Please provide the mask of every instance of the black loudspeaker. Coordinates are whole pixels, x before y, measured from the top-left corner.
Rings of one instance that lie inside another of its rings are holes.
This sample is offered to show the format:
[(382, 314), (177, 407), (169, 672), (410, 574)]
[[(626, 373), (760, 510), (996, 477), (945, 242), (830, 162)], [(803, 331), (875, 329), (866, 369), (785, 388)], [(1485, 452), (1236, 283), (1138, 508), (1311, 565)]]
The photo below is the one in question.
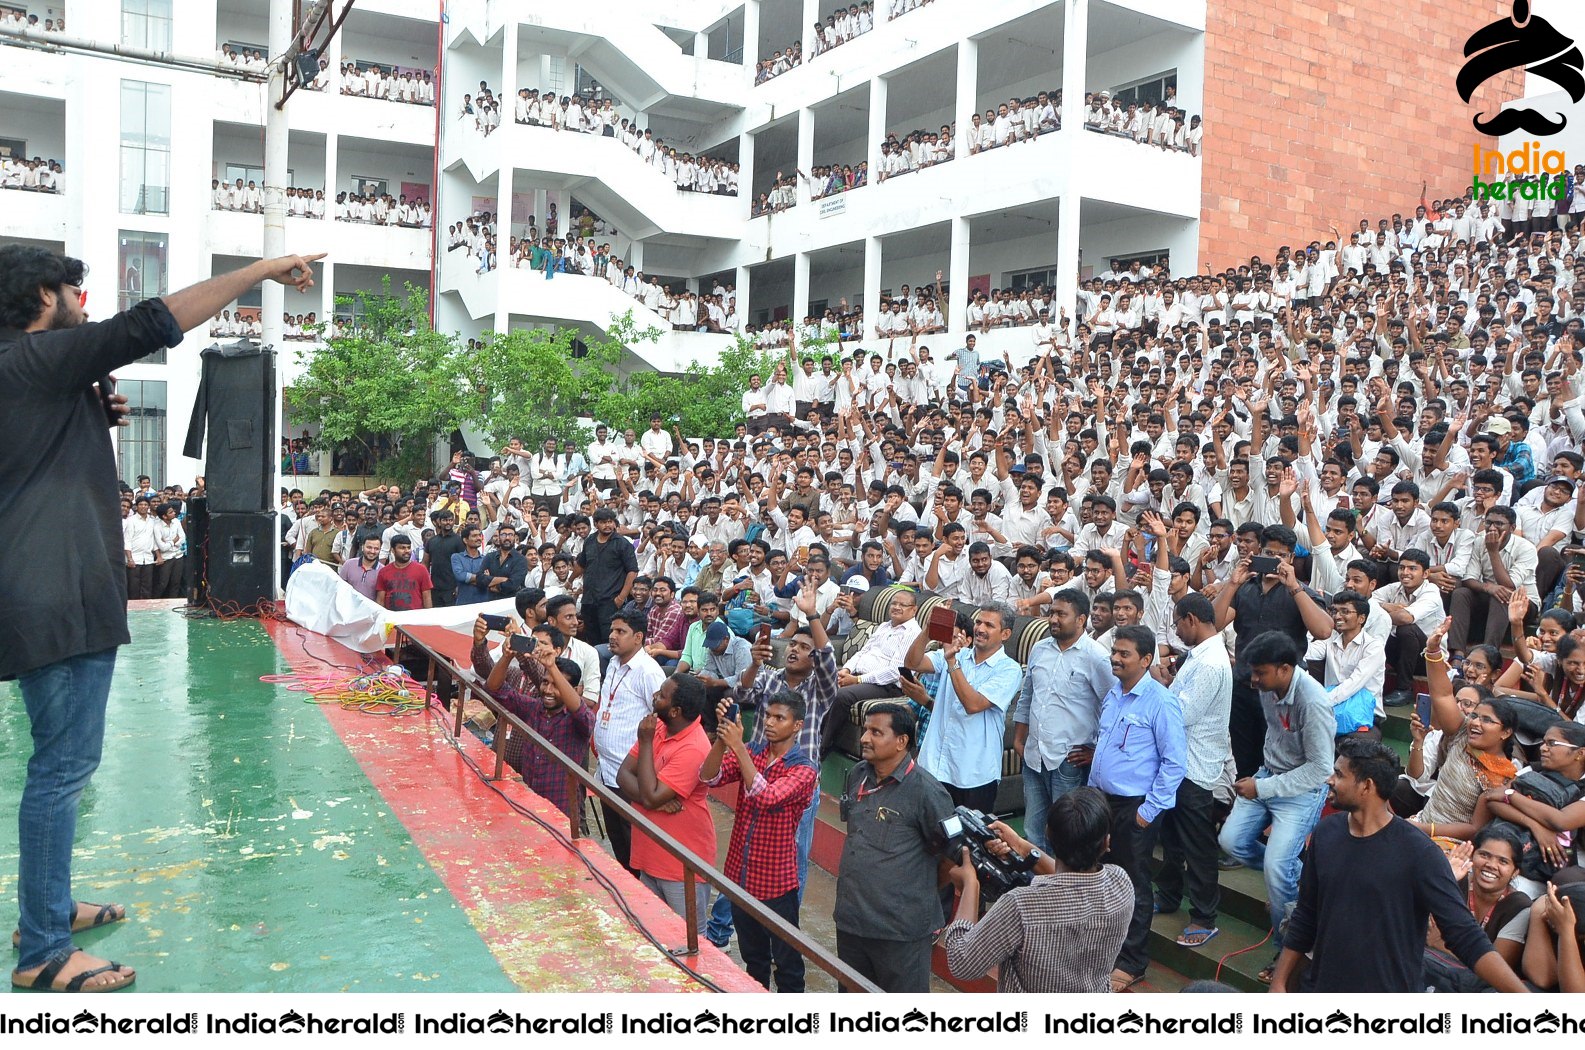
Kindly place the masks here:
[(278, 515), (274, 512), (211, 513), (208, 521), (207, 574), (209, 597), (214, 602), (244, 608), (273, 597), (273, 561), (279, 558)]
[(184, 593), (188, 594), (190, 604), (200, 606), (207, 603), (208, 543), (210, 522), (207, 497), (196, 497), (188, 500), (184, 522), (188, 552), (185, 561)]
[[(276, 387), (274, 351), (268, 348), (261, 350), (244, 341), (225, 346), (213, 345), (202, 352), (202, 377), (183, 455), (203, 459), (209, 512), (214, 515), (231, 512), (262, 512), (277, 506), (271, 490), (277, 453), (274, 436)], [(207, 452), (203, 448), (206, 428), (208, 436)]]

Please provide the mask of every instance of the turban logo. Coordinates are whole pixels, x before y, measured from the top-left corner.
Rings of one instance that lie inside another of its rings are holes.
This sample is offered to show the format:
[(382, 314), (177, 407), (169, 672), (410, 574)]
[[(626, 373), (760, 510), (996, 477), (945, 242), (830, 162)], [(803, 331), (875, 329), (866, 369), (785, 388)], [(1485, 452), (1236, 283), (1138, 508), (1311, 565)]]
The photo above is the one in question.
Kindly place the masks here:
[[(1474, 32), (1463, 47), (1467, 59), (1456, 80), (1459, 95), (1467, 103), (1480, 84), (1507, 70), (1520, 68), (1556, 83), (1577, 104), (1585, 95), (1585, 59), (1573, 41), (1553, 27), (1546, 19), (1531, 15), (1529, 0), (1514, 0), (1511, 18), (1495, 21)], [(1474, 128), (1496, 137), (1519, 129), (1535, 135), (1553, 135), (1565, 127), (1567, 118), (1561, 112), (1553, 119), (1530, 107), (1505, 108), (1486, 120), (1483, 113), (1473, 120)]]

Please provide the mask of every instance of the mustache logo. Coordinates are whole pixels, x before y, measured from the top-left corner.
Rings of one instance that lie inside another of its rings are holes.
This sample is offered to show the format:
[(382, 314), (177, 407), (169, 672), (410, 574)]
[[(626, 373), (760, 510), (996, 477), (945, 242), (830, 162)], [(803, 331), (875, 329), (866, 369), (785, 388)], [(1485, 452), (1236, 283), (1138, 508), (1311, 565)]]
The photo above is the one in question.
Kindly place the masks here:
[[(1556, 83), (1577, 104), (1585, 95), (1585, 58), (1573, 41), (1543, 18), (1531, 15), (1529, 0), (1514, 0), (1510, 19), (1494, 21), (1478, 30), (1465, 42), (1464, 53), (1468, 59), (1455, 80), (1460, 97), (1467, 103), (1480, 84), (1507, 70), (1520, 68)], [(1501, 110), (1487, 119), (1482, 113), (1472, 120), (1476, 129), (1496, 137), (1520, 129), (1537, 136), (1554, 134), (1566, 127), (1567, 117), (1560, 112), (1553, 119), (1528, 106)]]

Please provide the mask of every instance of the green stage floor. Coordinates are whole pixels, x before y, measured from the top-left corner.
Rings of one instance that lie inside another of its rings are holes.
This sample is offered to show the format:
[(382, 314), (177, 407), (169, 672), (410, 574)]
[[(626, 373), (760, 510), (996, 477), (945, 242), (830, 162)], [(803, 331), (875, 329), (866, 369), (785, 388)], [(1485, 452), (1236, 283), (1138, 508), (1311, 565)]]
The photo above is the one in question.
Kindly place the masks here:
[[(129, 922), (79, 936), (81, 947), (135, 967), (141, 991), (513, 991), (517, 988), (321, 711), (258, 678), (290, 669), (258, 622), (192, 621), (164, 610), (132, 612), (132, 644), (121, 651), (110, 702), (104, 762), (83, 800), (74, 869), (78, 899), (126, 904)], [(0, 921), (14, 925), (17, 845), (15, 811), (32, 742), (16, 683), (0, 683), (0, 804)]]

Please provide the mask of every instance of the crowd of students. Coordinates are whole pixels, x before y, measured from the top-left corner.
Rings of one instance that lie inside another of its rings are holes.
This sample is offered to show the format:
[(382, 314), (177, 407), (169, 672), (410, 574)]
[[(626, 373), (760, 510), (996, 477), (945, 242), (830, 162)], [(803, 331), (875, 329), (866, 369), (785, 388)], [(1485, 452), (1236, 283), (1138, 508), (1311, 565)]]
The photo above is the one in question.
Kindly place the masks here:
[(64, 192), (64, 176), (62, 164), (55, 159), (15, 157), (0, 154), (0, 189), (5, 189), (58, 194)]
[[(1068, 858), (1020, 894), (1089, 885), (1097, 904), (1068, 921), (1101, 949), (1020, 956), (1021, 897), (979, 916), (961, 900), (947, 949), (959, 975), (1001, 962), (1004, 988), (1123, 991), (1146, 975), (1152, 916), (1186, 911), (1178, 943), (1198, 949), (1219, 937), (1218, 866), (1262, 870), (1272, 925), (1267, 981), (1323, 991), (1585, 989), (1575, 910), (1585, 905), (1574, 840), (1585, 814), (1585, 377), (1577, 247), (1585, 197), (1571, 192), (1550, 215), (1423, 193), (1417, 208), (1200, 276), (1117, 262), (1083, 286), (1028, 364), (982, 358), (972, 336), (943, 348), (933, 325), (942, 279), (898, 298), (909, 336), (905, 354), (801, 353), (798, 331), (771, 374), (750, 377), (734, 432), (689, 440), (657, 415), (642, 432), (598, 426), (587, 446), (506, 447), (406, 490), (283, 495), (284, 558), (317, 557), (391, 609), (515, 597), (514, 631), (539, 635), (534, 654), (494, 656), (488, 624), (476, 627), (475, 665), (512, 711), (549, 722), (575, 760), (596, 746), (602, 778), (680, 839), (713, 856), (714, 832), (703, 791), (753, 764), (735, 819), (776, 831), (735, 841), (726, 872), (772, 908), (796, 917), (817, 793), (812, 776), (851, 719), (862, 723), (861, 760), (851, 776), (837, 921), (839, 955), (886, 988), (924, 991), (931, 939), (947, 924), (925, 828), (958, 805), (990, 811), (1002, 782), (1009, 721), (1026, 797), (1023, 834), (1002, 841)], [(724, 944), (735, 920), (749, 969), (769, 985), (802, 987), (795, 963), (740, 909), (698, 902), (706, 935)], [(613, 852), (681, 913), (681, 880), (665, 857), (607, 813)], [(926, 591), (979, 609), (942, 649), (930, 652), (910, 612)], [(910, 830), (878, 849), (863, 813), (879, 791)], [(1003, 650), (1020, 617), (1044, 617), (1050, 634), (1017, 663)], [(566, 787), (522, 750), (514, 758), (530, 785), (557, 800)], [(886, 624), (861, 622), (858, 591), (891, 587)], [(1381, 741), (1391, 711), (1408, 714), (1407, 763)], [(1111, 838), (1104, 859), (1075, 847), (1099, 819)], [(751, 734), (726, 716), (729, 698), (755, 717)], [(1356, 918), (1386, 931), (1363, 943)]]
[[(807, 57), (811, 60), (869, 32), (874, 28), (877, 12), (872, 0), (838, 7), (826, 15), (823, 22), (817, 20), (811, 28)], [(789, 47), (775, 50), (770, 57), (759, 61), (755, 75), (756, 84), (764, 83), (802, 64), (805, 58), (803, 40), (795, 40)], [(883, 0), (880, 13), (887, 19), (893, 20), (934, 0)]]
[(9, 8), (0, 9), (0, 28), (16, 31), (66, 32), (66, 25), (64, 15), (43, 17), (20, 8)]

